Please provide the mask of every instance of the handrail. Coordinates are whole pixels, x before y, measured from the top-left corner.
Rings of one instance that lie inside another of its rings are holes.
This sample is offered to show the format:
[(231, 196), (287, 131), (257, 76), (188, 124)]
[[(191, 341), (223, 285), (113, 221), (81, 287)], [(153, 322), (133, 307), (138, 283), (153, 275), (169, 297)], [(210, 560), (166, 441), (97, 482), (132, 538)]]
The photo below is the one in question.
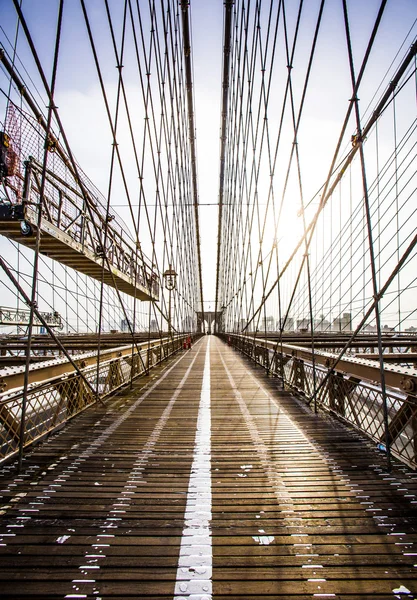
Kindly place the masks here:
[[(77, 356), (76, 361), (81, 371), (77, 371), (67, 359), (57, 359), (30, 366), (30, 383), (27, 390), (24, 434), (24, 448), (28, 447), (64, 425), (67, 421), (98, 401), (102, 400), (154, 367), (183, 348), (185, 340), (190, 336), (187, 334), (161, 340), (142, 343), (135, 347), (132, 354), (132, 346), (123, 346), (100, 352), (100, 363), (97, 369), (97, 353), (92, 352)], [(20, 366), (5, 374), (6, 369), (2, 370), (3, 390), (0, 394), (0, 463), (17, 455), (21, 438), (21, 422), (23, 391), (23, 374)], [(92, 392), (97, 389), (97, 394)]]
[(415, 444), (417, 416), (417, 378), (415, 370), (399, 366), (385, 365), (384, 369), (387, 386), (386, 398), (388, 418), (388, 426), (386, 431), (384, 419), (382, 390), (379, 381), (379, 368), (374, 361), (346, 356), (336, 364), (337, 354), (315, 350), (314, 357), (311, 349), (289, 344), (281, 344), (265, 339), (233, 334), (219, 334), (227, 343), (235, 347), (268, 372), (282, 381), (283, 386), (310, 405), (314, 400), (317, 407), (334, 415), (376, 442), (377, 448), (385, 453), (388, 443), (390, 452), (400, 460), (413, 468), (417, 468), (417, 449)]

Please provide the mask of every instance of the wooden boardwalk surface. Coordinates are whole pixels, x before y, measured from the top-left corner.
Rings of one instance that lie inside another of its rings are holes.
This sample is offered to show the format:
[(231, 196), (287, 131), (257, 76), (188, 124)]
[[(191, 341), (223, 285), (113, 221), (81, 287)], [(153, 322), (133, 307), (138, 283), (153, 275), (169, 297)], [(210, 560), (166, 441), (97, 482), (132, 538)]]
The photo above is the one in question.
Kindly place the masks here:
[(13, 465), (1, 468), (0, 567), (0, 598), (131, 598), (217, 600), (252, 598), (417, 598), (417, 475), (398, 465), (388, 475), (383, 455), (352, 432), (323, 415), (315, 416), (289, 394), (277, 391), (275, 382), (213, 336), (206, 336), (188, 350), (106, 404), (88, 411), (26, 457), (21, 475), (16, 476)]

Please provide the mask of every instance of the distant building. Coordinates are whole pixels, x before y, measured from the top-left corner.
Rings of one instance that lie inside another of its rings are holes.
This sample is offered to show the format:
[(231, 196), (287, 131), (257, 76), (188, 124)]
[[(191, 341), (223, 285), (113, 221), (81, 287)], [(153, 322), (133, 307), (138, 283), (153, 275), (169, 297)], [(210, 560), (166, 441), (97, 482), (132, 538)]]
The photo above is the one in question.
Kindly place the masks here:
[(128, 320), (124, 318), (122, 318), (120, 324), (120, 331), (123, 332), (127, 332), (130, 330), (129, 326), (129, 322), (131, 326), (132, 326), (131, 322)]
[(253, 321), (247, 325), (245, 332), (248, 333), (253, 332), (253, 326), (254, 328)]
[(262, 319), (262, 323), (260, 329), (262, 331), (272, 332), (275, 331), (275, 318), (272, 316), (267, 316)]
[(314, 321), (314, 330), (318, 332), (327, 332), (331, 330), (331, 322), (327, 320), (324, 316), (325, 315), (321, 315), (318, 319)]
[(282, 325), (284, 325), (283, 330), (287, 332), (294, 331), (294, 319), (293, 317), (289, 317), (285, 320), (285, 324), (284, 321), (284, 317), (277, 322), (277, 329), (280, 330), (282, 329)]
[(185, 317), (182, 322), (182, 331), (185, 332), (190, 332), (194, 330), (194, 323), (193, 318), (189, 315)]
[[(233, 330), (235, 333), (239, 333), (243, 332), (243, 331), (247, 325), (247, 320), (245, 319), (241, 319), (234, 322), (234, 326)], [(249, 328), (245, 331), (250, 331), (250, 325)]]
[(333, 331), (344, 332), (351, 331), (352, 329), (352, 319), (350, 311), (349, 313), (343, 313), (342, 317), (336, 317), (333, 321), (332, 329)]
[(304, 319), (298, 319), (297, 322), (297, 330), (300, 331), (308, 331), (310, 328), (310, 320), (306, 318), (302, 318)]
[[(391, 333), (395, 332), (395, 327), (391, 327), (386, 324), (381, 327), (381, 332), (384, 333)], [(377, 332), (377, 326), (375, 325), (369, 325), (369, 324), (364, 326), (363, 331), (373, 332)], [(417, 329), (414, 330), (417, 331)]]

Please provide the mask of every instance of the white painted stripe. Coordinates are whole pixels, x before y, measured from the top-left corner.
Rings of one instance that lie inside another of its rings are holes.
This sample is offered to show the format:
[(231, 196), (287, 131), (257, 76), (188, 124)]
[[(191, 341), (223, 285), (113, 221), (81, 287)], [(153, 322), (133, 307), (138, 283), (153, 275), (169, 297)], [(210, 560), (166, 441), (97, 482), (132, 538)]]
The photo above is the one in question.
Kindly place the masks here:
[(211, 468), (211, 404), (210, 381), (210, 337), (208, 337), (207, 349), (206, 353), (195, 440), (193, 461), (189, 483), (185, 516), (185, 523), (182, 536), (174, 596), (175, 600), (212, 600), (212, 544), (210, 524), (212, 517)]
[[(123, 507), (130, 508), (131, 503), (134, 499), (135, 491), (139, 487), (134, 483), (145, 483), (142, 478), (142, 473), (152, 455), (152, 453), (168, 420), (175, 403), (183, 388), (193, 368), (195, 362), (200, 352), (201, 346), (197, 351), (180, 382), (176, 388), (171, 398), (145, 444), (139, 452), (130, 472), (127, 474), (127, 482), (118, 495), (127, 493), (127, 488), (131, 489), (130, 496), (121, 498), (117, 497), (108, 513), (104, 523), (99, 527), (102, 531), (110, 528), (116, 530), (119, 526), (113, 521), (118, 521), (122, 519), (115, 519), (113, 514), (126, 514), (127, 511), (116, 509), (116, 507), (125, 506)], [(108, 556), (102, 552), (98, 555), (91, 554), (92, 551), (100, 546), (105, 546), (109, 548), (110, 544), (103, 545), (98, 543), (102, 537), (113, 538), (111, 541), (115, 541), (116, 536), (100, 533), (98, 533), (90, 548), (87, 550), (83, 560), (88, 559), (87, 563), (98, 563), (94, 565), (82, 564), (78, 569), (85, 574), (87, 570), (95, 569), (99, 570), (101, 567), (100, 562), (104, 561)], [(79, 582), (80, 588), (76, 589), (85, 593), (87, 587), (94, 588), (88, 593), (99, 594), (99, 584), (92, 580), (85, 580)], [(62, 536), (57, 542), (63, 543), (71, 536)], [(147, 395), (155, 388), (155, 384), (147, 391)], [(172, 369), (166, 372), (165, 377)], [(119, 502), (123, 499), (123, 504)], [(178, 360), (174, 366), (178, 364)]]

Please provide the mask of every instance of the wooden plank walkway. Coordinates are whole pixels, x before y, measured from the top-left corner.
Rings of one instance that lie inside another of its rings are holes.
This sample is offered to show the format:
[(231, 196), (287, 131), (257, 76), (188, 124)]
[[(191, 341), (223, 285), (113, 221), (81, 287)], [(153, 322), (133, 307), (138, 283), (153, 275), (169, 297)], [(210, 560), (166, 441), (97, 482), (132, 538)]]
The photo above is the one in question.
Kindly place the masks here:
[(1, 468), (0, 567), (0, 598), (29, 598), (129, 598), (223, 600), (266, 598), (378, 598), (417, 598), (417, 475), (398, 465), (389, 474), (385, 472), (384, 456), (354, 433), (327, 417), (314, 415), (289, 394), (277, 391), (277, 384), (214, 336), (205, 336), (190, 350), (177, 357), (106, 404), (87, 411), (25, 458), (23, 474), (16, 476), (13, 465)]

